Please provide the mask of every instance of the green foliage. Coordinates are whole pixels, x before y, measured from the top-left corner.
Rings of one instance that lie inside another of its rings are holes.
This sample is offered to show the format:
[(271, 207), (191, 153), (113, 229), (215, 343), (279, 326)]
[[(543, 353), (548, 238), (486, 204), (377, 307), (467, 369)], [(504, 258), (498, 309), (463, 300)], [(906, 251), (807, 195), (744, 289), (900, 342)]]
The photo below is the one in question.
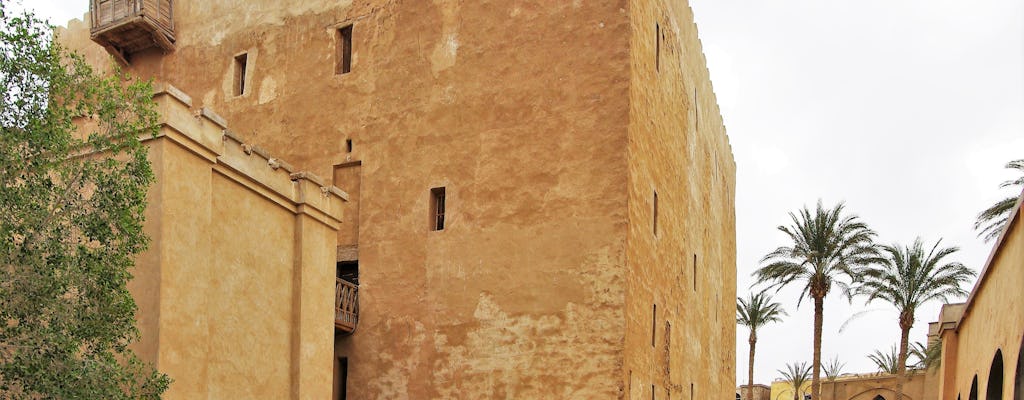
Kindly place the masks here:
[(888, 353), (884, 353), (880, 350), (876, 350), (867, 356), (877, 366), (879, 373), (890, 374), (897, 374), (901, 372), (899, 365), (899, 352), (896, 345), (893, 345)]
[(822, 364), (822, 369), (826, 377), (829, 381), (833, 381), (839, 377), (842, 373), (842, 369), (845, 367), (845, 363), (841, 363), (838, 358), (839, 357), (835, 357), (827, 361)]
[(960, 250), (956, 246), (940, 248), (941, 240), (937, 241), (930, 250), (926, 250), (921, 239), (917, 238), (911, 246), (901, 246), (897, 244), (882, 246), (884, 257), (879, 258), (879, 263), (864, 270), (861, 283), (856, 292), (867, 296), (867, 303), (879, 299), (894, 305), (903, 318), (909, 318), (908, 322), (912, 325), (915, 310), (925, 302), (937, 300), (947, 303), (950, 297), (962, 297), (968, 294), (961, 286), (973, 278), (977, 274), (959, 262), (943, 262), (945, 258)]
[(935, 368), (941, 365), (941, 356), (942, 352), (941, 345), (941, 341), (936, 341), (927, 346), (920, 342), (916, 342), (911, 346), (910, 354), (919, 360), (912, 367), (919, 369), (928, 369)]
[[(0, 109), (0, 329), (0, 398), (93, 399), (157, 399), (169, 384), (169, 379), (138, 359), (127, 346), (138, 339), (134, 316), (137, 307), (126, 287), (135, 256), (145, 249), (148, 241), (142, 229), (146, 192), (154, 176), (138, 135), (155, 135), (157, 114), (151, 98), (152, 88), (146, 83), (128, 84), (118, 77), (100, 77), (79, 56), (70, 54), (52, 41), (52, 28), (30, 14), (15, 16), (0, 2), (0, 85), (3, 105)], [(79, 133), (72, 118), (84, 116), (93, 128)]]
[[(997, 202), (979, 214), (974, 225), (974, 229), (979, 231), (978, 236), (982, 237), (984, 241), (988, 242), (998, 237), (1002, 232), (1010, 217), (1010, 213), (1014, 208), (1018, 199), (1017, 197), (1018, 193), (1013, 196), (1005, 198)], [(999, 188), (1013, 187), (1017, 190), (1024, 186), (1024, 159), (1010, 161), (1005, 167), (1009, 169), (1015, 169), (1021, 172), (1021, 176), (1015, 179), (1006, 181), (1001, 184)]]
[(787, 315), (778, 302), (773, 302), (771, 296), (767, 295), (763, 292), (749, 294), (747, 299), (737, 298), (737, 323), (741, 325), (746, 326), (751, 330), (752, 334), (765, 325), (772, 322), (781, 322), (781, 317)]
[(875, 260), (877, 252), (873, 244), (875, 233), (854, 215), (844, 215), (844, 206), (841, 202), (831, 209), (825, 209), (819, 200), (814, 214), (805, 207), (797, 214), (789, 213), (793, 225), (777, 227), (792, 240), (792, 246), (782, 246), (766, 255), (761, 261), (769, 263), (753, 273), (759, 283), (769, 283), (769, 287), (781, 287), (797, 281), (804, 283), (800, 300), (807, 296), (823, 299), (831, 290), (832, 286), (837, 286), (846, 297), (851, 298), (850, 284), (840, 278), (845, 277), (852, 281), (859, 275), (859, 268)]
[(782, 375), (782, 379), (791, 385), (792, 385), (794, 392), (793, 396), (794, 400), (801, 400), (801, 389), (811, 377), (811, 367), (805, 362), (794, 362), (786, 364), (786, 370), (776, 370)]
[(753, 273), (759, 283), (768, 283), (770, 287), (780, 288), (794, 282), (801, 282), (803, 286), (798, 302), (809, 296), (814, 302), (812, 397), (820, 398), (821, 337), (822, 333), (824, 299), (835, 285), (848, 299), (852, 299), (851, 284), (856, 282), (863, 266), (875, 261), (878, 253), (873, 241), (876, 234), (854, 215), (845, 215), (842, 202), (827, 210), (819, 200), (814, 214), (805, 207), (798, 214), (789, 213), (793, 224), (789, 227), (779, 225), (778, 229), (788, 236), (793, 245), (780, 247), (766, 255), (761, 261), (768, 263)]

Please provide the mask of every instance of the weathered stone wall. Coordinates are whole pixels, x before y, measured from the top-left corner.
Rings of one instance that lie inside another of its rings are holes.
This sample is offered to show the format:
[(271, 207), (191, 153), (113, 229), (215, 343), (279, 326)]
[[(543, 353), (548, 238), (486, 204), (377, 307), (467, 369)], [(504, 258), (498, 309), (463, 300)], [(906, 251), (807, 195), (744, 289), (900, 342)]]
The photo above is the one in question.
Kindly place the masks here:
[[(880, 374), (876, 375), (864, 375), (849, 377), (841, 377), (834, 381), (822, 379), (822, 400), (872, 400), (879, 396), (888, 400), (894, 400), (896, 396), (896, 376), (888, 374)], [(905, 400), (935, 400), (938, 395), (938, 377), (936, 369), (925, 371), (918, 371), (910, 373), (903, 381), (903, 392)]]
[(710, 82), (692, 14), (686, 2), (632, 1), (630, 5), (631, 42), (631, 73), (629, 143), (629, 228), (627, 246), (626, 343), (623, 376), (631, 399), (670, 398), (693, 399), (701, 398), (726, 399), (735, 395), (735, 212), (735, 164)]
[[(649, 336), (651, 299), (660, 303), (674, 326), (671, 386), (679, 393), (694, 382), (695, 396), (725, 398), (733, 388), (734, 332), (732, 300), (735, 296), (734, 167), (688, 8), (659, 7), (671, 29), (662, 84), (640, 69), (649, 67), (651, 4), (624, 0), (578, 1), (522, 1), (390, 0), (281, 2), (269, 0), (175, 1), (176, 51), (164, 55), (155, 50), (131, 56), (130, 74), (174, 83), (226, 117), (237, 136), (259, 143), (301, 168), (335, 178), (335, 185), (354, 194), (345, 209), (359, 228), (343, 228), (336, 243), (357, 246), (360, 275), (360, 323), (354, 335), (335, 337), (337, 356), (348, 357), (348, 399), (497, 398), (623, 398), (628, 368), (646, 371), (636, 378), (668, 389), (670, 380), (656, 377)], [(637, 234), (650, 232), (645, 209), (652, 184), (664, 190), (664, 228), (658, 248)], [(352, 72), (336, 75), (337, 28), (353, 24)], [(441, 186), (447, 189), (446, 228), (440, 232), (429, 230), (429, 189)], [(88, 26), (73, 23), (61, 37), (99, 63), (104, 51), (86, 40)], [(246, 92), (234, 95), (234, 56), (247, 53)], [(696, 255), (698, 276), (694, 277), (687, 267)]]
[(225, 398), (324, 398), (330, 396), (330, 358), (321, 356), (332, 350), (333, 272), (319, 266), (332, 264), (344, 193), (326, 188), (313, 177), (292, 176), (285, 163), (271, 160), (223, 133), (222, 121), (208, 110), (195, 116), (187, 96), (172, 88), (165, 88), (156, 96), (163, 121), (159, 136), (145, 139), (156, 180), (148, 195), (145, 229), (152, 239), (151, 247), (139, 257), (129, 288), (138, 301), (141, 341), (135, 347), (141, 355), (175, 380), (165, 399)]
[[(626, 212), (626, 141), (629, 79), (627, 6), (625, 0), (596, 2), (312, 1), (296, 4), (273, 1), (175, 1), (177, 50), (166, 55), (155, 51), (131, 57), (130, 73), (173, 83), (232, 121), (232, 131), (305, 169), (332, 177), (334, 166), (350, 160), (362, 161), (359, 185), (359, 231), (344, 237), (358, 237), (361, 320), (356, 334), (338, 340), (341, 353), (349, 356), (349, 398), (616, 398), (622, 348)], [(354, 23), (352, 73), (335, 75), (335, 28)], [(433, 233), (428, 225), (429, 188), (447, 186), (447, 228)], [(233, 56), (247, 51), (246, 94), (233, 96)], [(84, 37), (86, 26), (72, 25), (68, 36)], [(71, 40), (102, 59), (102, 49)], [(352, 139), (353, 151), (348, 153), (345, 139)]]
[(769, 386), (761, 384), (753, 384), (753, 397), (748, 399), (748, 389), (749, 385), (741, 385), (736, 388), (736, 393), (740, 396), (740, 400), (771, 400), (771, 390)]
[[(1021, 355), (1024, 350), (1024, 264), (1024, 224), (1021, 220), (1019, 204), (1011, 215), (1007, 230), (996, 244), (990, 257), (967, 301), (957, 324), (941, 330), (944, 351), (941, 366), (942, 386), (941, 400), (961, 399), (966, 400), (988, 399), (990, 377), (994, 377), (993, 383), (1001, 383), (1002, 399), (1020, 399), (1024, 394), (1024, 368)], [(1002, 360), (1002, 374), (994, 374), (993, 368), (998, 357)], [(970, 399), (971, 387), (976, 378), (977, 399)]]

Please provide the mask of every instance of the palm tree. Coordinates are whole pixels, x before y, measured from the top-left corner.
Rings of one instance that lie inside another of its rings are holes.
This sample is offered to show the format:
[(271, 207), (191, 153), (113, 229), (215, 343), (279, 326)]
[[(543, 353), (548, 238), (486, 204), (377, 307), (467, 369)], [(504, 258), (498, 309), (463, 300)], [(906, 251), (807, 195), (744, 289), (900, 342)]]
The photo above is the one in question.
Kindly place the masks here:
[(911, 347), (910, 354), (917, 358), (918, 362), (914, 364), (914, 368), (921, 369), (930, 369), (941, 365), (941, 341), (935, 341), (928, 345), (927, 346), (920, 342), (915, 342)]
[(875, 233), (854, 215), (843, 215), (844, 206), (841, 202), (831, 209), (825, 209), (819, 199), (816, 210), (813, 214), (805, 207), (797, 214), (789, 213), (793, 225), (777, 227), (791, 239), (793, 245), (780, 247), (765, 256), (761, 262), (770, 262), (753, 273), (759, 283), (770, 282), (769, 287), (780, 288), (798, 280), (803, 286), (798, 302), (798, 306), (805, 296), (811, 297), (814, 302), (812, 398), (820, 399), (821, 342), (824, 300), (834, 286), (839, 288), (842, 294), (852, 301), (851, 284), (857, 280), (861, 267), (874, 261), (878, 254), (873, 242)]
[[(878, 265), (865, 269), (862, 283), (856, 292), (868, 296), (867, 303), (879, 299), (893, 304), (899, 313), (898, 322), (901, 332), (897, 364), (899, 375), (903, 374), (907, 359), (909, 332), (915, 321), (915, 313), (918, 307), (929, 301), (938, 300), (948, 303), (950, 297), (966, 296), (967, 292), (961, 288), (962, 284), (974, 277), (975, 273), (959, 262), (944, 262), (945, 258), (958, 251), (957, 246), (940, 248), (941, 238), (927, 252), (921, 239), (917, 238), (911, 246), (887, 245), (882, 248), (885, 256), (880, 258)], [(902, 400), (902, 379), (897, 378), (897, 400)]]
[[(1016, 204), (1018, 196), (1014, 195), (1003, 199), (997, 202), (979, 214), (974, 225), (974, 230), (980, 230), (978, 234), (986, 243), (999, 236), (1008, 220), (1009, 214)], [(1019, 187), (1024, 186), (1024, 159), (1009, 161), (1005, 167), (1009, 169), (1015, 169), (1021, 171), (1022, 176), (1016, 179), (1003, 182), (999, 188), (1012, 187), (1016, 186)]]
[(794, 393), (793, 396), (793, 400), (803, 400), (800, 396), (801, 387), (805, 385), (809, 377), (811, 368), (806, 362), (794, 363), (786, 364), (787, 371), (777, 370), (782, 376), (783, 380), (792, 385)]
[(822, 370), (825, 375), (827, 380), (832, 384), (832, 399), (836, 399), (836, 390), (835, 381), (839, 376), (841, 374), (845, 364), (840, 362), (837, 356), (825, 362), (822, 366)]
[[(896, 345), (894, 344), (888, 353), (884, 353), (879, 350), (876, 350), (867, 356), (877, 366), (880, 373), (896, 375), (902, 372), (899, 366), (899, 356)], [(898, 397), (901, 390), (898, 382), (897, 395)]]
[(748, 299), (737, 298), (737, 323), (748, 327), (750, 331), (748, 342), (750, 347), (749, 349), (748, 374), (749, 382), (747, 400), (753, 400), (754, 368), (754, 359), (757, 336), (757, 330), (767, 324), (773, 322), (780, 322), (782, 316), (787, 315), (779, 303), (775, 302), (763, 292), (755, 294), (750, 294)]

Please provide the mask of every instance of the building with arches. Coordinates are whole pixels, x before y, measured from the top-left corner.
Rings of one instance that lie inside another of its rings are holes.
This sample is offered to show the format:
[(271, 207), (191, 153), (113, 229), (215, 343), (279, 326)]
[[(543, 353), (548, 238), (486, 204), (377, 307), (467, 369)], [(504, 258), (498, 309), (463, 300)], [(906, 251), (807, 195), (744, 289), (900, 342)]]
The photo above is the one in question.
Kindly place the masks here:
[(944, 305), (938, 320), (930, 324), (930, 340), (941, 340), (942, 358), (938, 373), (939, 400), (1021, 400), (1024, 396), (1024, 298), (1024, 224), (1021, 220), (1021, 198), (1009, 216), (1005, 229), (998, 239), (966, 303)]

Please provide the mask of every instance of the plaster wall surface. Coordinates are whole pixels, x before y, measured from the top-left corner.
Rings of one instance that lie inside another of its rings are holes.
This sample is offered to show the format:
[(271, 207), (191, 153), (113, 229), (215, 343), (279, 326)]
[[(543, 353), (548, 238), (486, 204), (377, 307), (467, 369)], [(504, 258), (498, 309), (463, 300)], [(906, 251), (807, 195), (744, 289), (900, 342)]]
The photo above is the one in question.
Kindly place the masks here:
[[(822, 380), (822, 399), (827, 400), (872, 400), (879, 396), (888, 400), (894, 400), (896, 396), (897, 377), (890, 374), (881, 374), (877, 375), (863, 375), (851, 377), (839, 377), (834, 381)], [(934, 400), (938, 397), (937, 370), (933, 370), (911, 372), (903, 381), (903, 394), (905, 400)]]
[(135, 346), (141, 355), (175, 380), (165, 399), (266, 398), (322, 399), (330, 396), (334, 285), (333, 280), (334, 248), (344, 194), (295, 177), (283, 169), (271, 168), (263, 156), (245, 153), (241, 142), (222, 136), (223, 126), (189, 109), (188, 98), (174, 96), (168, 88), (155, 95), (163, 120), (159, 136), (145, 139), (156, 178), (149, 194), (145, 228), (152, 240), (150, 248), (139, 257), (130, 289), (138, 301), (138, 316), (142, 341)]
[[(771, 400), (771, 390), (769, 386), (761, 384), (753, 384), (753, 396), (752, 400)], [(748, 400), (748, 385), (741, 385), (736, 388), (736, 393), (740, 395), (740, 400)]]
[[(347, 217), (336, 242), (359, 261), (360, 322), (354, 335), (333, 337), (336, 357), (348, 357), (349, 399), (492, 398), (625, 398), (631, 370), (640, 381), (681, 394), (723, 398), (733, 389), (734, 331), (732, 301), (735, 297), (734, 166), (688, 6), (657, 1), (340, 1), (312, 0), (296, 5), (267, 0), (175, 1), (176, 51), (165, 54), (152, 50), (132, 55), (127, 70), (137, 77), (173, 82), (231, 121), (230, 131), (247, 141), (257, 142), (300, 168), (333, 177), (335, 186), (354, 194), (343, 206)], [(106, 59), (104, 51), (87, 40), (87, 24), (71, 23), (60, 37), (98, 63)], [(665, 211), (660, 243), (649, 238), (648, 195), (653, 184), (663, 190)], [(664, 74), (658, 80), (650, 73), (654, 18), (665, 20)], [(446, 228), (434, 232), (430, 226), (430, 188), (447, 188)], [(338, 29), (352, 25), (352, 71), (337, 75)], [(658, 352), (650, 344), (652, 299), (669, 315), (658, 319)], [(236, 56), (245, 53), (245, 91), (236, 95)], [(295, 291), (294, 277), (283, 277), (270, 293)], [(256, 207), (232, 217), (252, 218), (261, 212)], [(244, 247), (224, 257), (241, 257)], [(332, 265), (317, 274), (334, 274)]]
[(988, 400), (989, 382), (997, 352), (1001, 355), (1003, 371), (994, 382), (1002, 382), (1001, 391), (1003, 399), (1020, 399), (1024, 372), (1019, 368), (1024, 336), (1024, 253), (1024, 224), (1021, 220), (1019, 199), (1018, 206), (1011, 215), (1007, 230), (996, 244), (986, 266), (980, 275), (978, 282), (973, 289), (955, 329), (946, 329), (942, 331), (943, 346), (942, 367), (944, 371), (941, 399), (946, 400), (962, 399), (969, 400), (972, 383), (977, 376), (977, 399)]
[(625, 369), (622, 373), (631, 399), (668, 398), (731, 398), (735, 387), (735, 211), (735, 164), (711, 86), (691, 10), (685, 2), (635, 1), (630, 3), (630, 61), (631, 67), (629, 149), (629, 227), (627, 243)]

